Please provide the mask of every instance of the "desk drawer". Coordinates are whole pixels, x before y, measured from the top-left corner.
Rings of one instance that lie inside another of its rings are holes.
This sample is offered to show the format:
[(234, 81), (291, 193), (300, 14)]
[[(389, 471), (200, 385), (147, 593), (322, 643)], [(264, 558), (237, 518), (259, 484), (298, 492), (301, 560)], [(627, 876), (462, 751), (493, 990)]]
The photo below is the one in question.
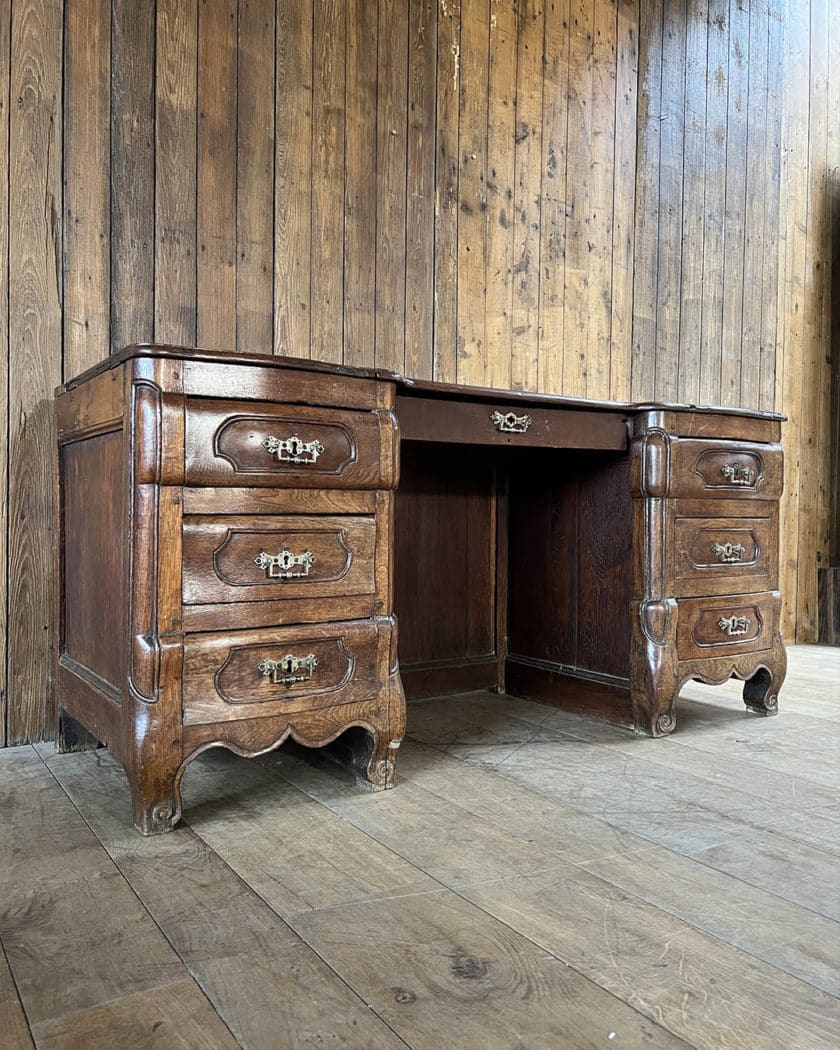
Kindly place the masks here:
[(777, 592), (732, 597), (682, 599), (678, 601), (677, 642), (677, 655), (680, 660), (696, 660), (771, 649), (777, 628), (780, 605), (780, 598)]
[(589, 408), (584, 410), (568, 407), (531, 405), (497, 399), (488, 391), (488, 397), (479, 401), (454, 400), (413, 396), (397, 396), (397, 410), (402, 438), (409, 440), (512, 447), (578, 448), (623, 451), (628, 447), (629, 437), (625, 413)]
[(380, 631), (372, 620), (234, 632), (230, 634), (188, 635), (184, 651), (184, 724), (197, 724), (294, 713), (370, 699), (378, 690), (377, 671), (379, 665)]
[(778, 499), (782, 493), (783, 458), (781, 446), (707, 440), (677, 439), (671, 443), (671, 479), (669, 495), (673, 497), (731, 499)]
[[(225, 517), (185, 518), (183, 532), (183, 600), (185, 604), (257, 602), (305, 598), (324, 598), (375, 593), (375, 573), (376, 519), (372, 516), (265, 516)], [(331, 619), (329, 603), (324, 602), (324, 619)]]
[(768, 515), (743, 517), (733, 516), (683, 516), (677, 511), (673, 523), (673, 576), (675, 596), (751, 593), (773, 589), (777, 585), (778, 561), (776, 539), (778, 526), (776, 507), (769, 503), (762, 504), (757, 501), (751, 505), (753, 509), (765, 506), (772, 509)]
[(394, 419), (389, 412), (361, 412), (288, 405), (193, 399), (187, 402), (185, 426), (185, 477), (187, 485), (279, 486), (301, 488), (321, 488), (370, 489), (395, 487), (396, 448)]

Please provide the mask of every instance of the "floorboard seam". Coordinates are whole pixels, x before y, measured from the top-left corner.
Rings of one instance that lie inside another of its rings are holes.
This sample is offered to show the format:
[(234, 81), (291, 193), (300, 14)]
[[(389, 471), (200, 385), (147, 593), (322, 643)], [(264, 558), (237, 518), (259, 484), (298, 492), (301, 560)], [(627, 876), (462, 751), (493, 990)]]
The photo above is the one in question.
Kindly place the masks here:
[[(666, 1032), (686, 1047), (694, 1046), (653, 1018), (632, 1004), (622, 999), (610, 990), (557, 955), (535, 941), (526, 934), (507, 923), (467, 897), (456, 888), (448, 886), (422, 867), (407, 859), (389, 845), (381, 841), (343, 815), (341, 819), (347, 820), (359, 831), (401, 860), (440, 884), (442, 889), (454, 894), (466, 903), (482, 912), (495, 922), (505, 927), (538, 950), (545, 953), (578, 975), (581, 979), (598, 988), (638, 1014), (660, 1029)], [(337, 814), (317, 798), (296, 785), (292, 784), (330, 812)], [(274, 774), (286, 782), (291, 783), (278, 768)], [(554, 869), (549, 867), (543, 871), (549, 871)], [(504, 877), (494, 881), (505, 881)]]
[(3, 956), (17, 1000), (33, 1046), (37, 1046), (28, 1013), (20, 993), (20, 991), (14, 971), (3, 941), (0, 938), (0, 950)]
[[(575, 861), (568, 857), (561, 857), (560, 860), (564, 863), (569, 863), (595, 877), (599, 878), (639, 901), (685, 924), (685, 926), (705, 936), (707, 936), (735, 951), (741, 952), (746, 956), (755, 960), (764, 965), (770, 966), (774, 970), (791, 978), (799, 982), (808, 987), (814, 988), (819, 991), (834, 998), (839, 998), (831, 992), (802, 978), (802, 977), (787, 970), (737, 945), (715, 933), (705, 929), (690, 920), (683, 917), (660, 905), (626, 889), (608, 878), (600, 874), (596, 874), (592, 872), (582, 864)], [(795, 901), (793, 901), (765, 889), (761, 889), (731, 873), (723, 871), (707, 863), (692, 855), (681, 853), (652, 840), (639, 833), (634, 831), (628, 833), (634, 835), (643, 841), (649, 843), (649, 847), (641, 847), (637, 852), (643, 852), (648, 848), (654, 848), (665, 849), (669, 852), (680, 858), (697, 864), (703, 867), (716, 872), (724, 877), (731, 878), (752, 890), (776, 897), (776, 899), (784, 901), (786, 903), (802, 909), (802, 910), (831, 922), (838, 922), (834, 917), (815, 910)], [(384, 848), (388, 849), (396, 856), (425, 874), (429, 877), (439, 881), (436, 877), (432, 875), (401, 854), (385, 843), (376, 838), (363, 828), (360, 827), (351, 820), (354, 827)], [(485, 820), (487, 818), (480, 817), (463, 807), (456, 801), (446, 798), (433, 790), (415, 784), (423, 790), (448, 803), (478, 819)], [(551, 866), (539, 871), (529, 872), (523, 873), (518, 876), (503, 876), (497, 879), (491, 879), (485, 880), (485, 883), (505, 881), (510, 878), (521, 877), (527, 877), (538, 874), (542, 872), (553, 870)], [(538, 797), (546, 798), (552, 801), (557, 801), (554, 797), (535, 790), (529, 785), (520, 785)], [(603, 817), (599, 816), (593, 818), (604, 822), (620, 831), (626, 831), (622, 827), (611, 822)], [(291, 781), (283, 774), (281, 770), (277, 769), (275, 774), (280, 776), (283, 780), (299, 790), (303, 790)], [(335, 811), (330, 809), (330, 807), (308, 792), (303, 792), (309, 797), (334, 813)], [(455, 887), (449, 886), (442, 884), (444, 888), (449, 889), (457, 894), (466, 900), (470, 900)], [(493, 770), (491, 774), (499, 776), (514, 783), (520, 783), (512, 778), (505, 777), (504, 774), (500, 774)], [(592, 814), (588, 814), (585, 810), (580, 810), (570, 804), (569, 808), (573, 809), (578, 813), (592, 817)], [(472, 764), (455, 756), (450, 756), (468, 766)], [(477, 882), (466, 884), (471, 886), (483, 884)], [(833, 854), (826, 854), (827, 857), (833, 857)], [(344, 816), (342, 819), (351, 819)], [(472, 767), (477, 768), (485, 769), (483, 767)], [(788, 840), (794, 842), (797, 840)], [(492, 915), (492, 913), (488, 912), (486, 913)], [(582, 976), (587, 977), (583, 973)]]
[[(745, 885), (831, 921), (838, 921), (835, 917), (791, 899), (764, 887), (757, 887), (735, 874), (722, 870), (692, 854), (683, 853), (646, 836), (643, 832), (636, 830), (630, 831), (606, 816), (593, 814), (586, 809), (575, 805), (574, 801), (564, 801), (564, 805), (578, 814), (601, 821), (620, 831), (633, 835), (652, 845), (667, 850), (675, 855), (695, 862), (718, 873), (735, 879)], [(776, 831), (741, 818), (734, 818), (746, 826), (783, 839), (795, 846), (817, 851), (825, 856), (827, 861), (836, 865), (838, 861), (837, 855), (818, 846), (795, 839)], [(538, 797), (557, 802), (556, 797), (514, 777), (494, 767), (491, 773), (530, 792)], [(472, 768), (482, 770), (486, 769), (448, 751), (443, 747), (416, 741)], [(697, 802), (686, 803), (714, 816), (728, 816), (718, 810), (704, 806)], [(422, 789), (464, 810), (458, 803), (426, 787)]]
[(210, 851), (254, 897), (261, 901), (290, 931), (299, 942), (303, 946), (313, 953), (342, 984), (393, 1033), (396, 1038), (407, 1047), (411, 1047), (386, 1019), (380, 1015), (370, 1003), (338, 973), (320, 953), (289, 922), (256, 888), (251, 886), (222, 855), (221, 856), (191, 823), (186, 820), (182, 821)]
[[(162, 928), (139, 894), (114, 856), (102, 840), (70, 794), (48, 764), (44, 763), (56, 783), (77, 811), (93, 836), (110, 860), (131, 892), (180, 962), (184, 969), (185, 977), (190, 979), (207, 1002), (212, 1011), (217, 1015), (234, 1042), (239, 1048), (243, 1045), (230, 1028), (226, 1020), (213, 1003), (189, 966), (184, 960)], [(165, 985), (174, 983), (170, 981)]]

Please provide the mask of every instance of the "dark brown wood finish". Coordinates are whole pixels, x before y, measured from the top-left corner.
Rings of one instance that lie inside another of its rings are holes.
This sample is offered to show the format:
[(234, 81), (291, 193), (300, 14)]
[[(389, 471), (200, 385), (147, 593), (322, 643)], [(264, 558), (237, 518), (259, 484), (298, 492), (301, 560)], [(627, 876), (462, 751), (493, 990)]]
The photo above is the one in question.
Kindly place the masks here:
[[(397, 484), (398, 458), (393, 385), (364, 373), (345, 376), (316, 367), (257, 367), (251, 361), (200, 353), (132, 350), (63, 389), (56, 401), (62, 546), (56, 703), (65, 748), (84, 745), (80, 725), (110, 747), (127, 770), (137, 826), (144, 834), (168, 830), (181, 816), (180, 783), (184, 768), (199, 751), (214, 743), (252, 754), (277, 746), (288, 737), (320, 747), (353, 726), (361, 730), (350, 739), (349, 761), (370, 788), (381, 789), (393, 783), (394, 757), (404, 730), (404, 703), (396, 662), (396, 628), (392, 613), (391, 559), (393, 503), (389, 489)], [(247, 385), (248, 399), (229, 399)], [(277, 402), (283, 388), (290, 401)]]
[(778, 499), (783, 479), (777, 417), (668, 406), (625, 405), (413, 384), (392, 375), (277, 358), (270, 361), (215, 352), (153, 347), (130, 349), (61, 389), (56, 403), (60, 528), (56, 706), (65, 750), (105, 742), (126, 768), (138, 827), (144, 834), (169, 830), (180, 817), (180, 780), (191, 759), (210, 746), (259, 755), (290, 738), (313, 748), (328, 745), (373, 790), (393, 786), (396, 753), (406, 728), (399, 650), (408, 691), (416, 696), (489, 687), (596, 714), (659, 736), (673, 729), (678, 688), (691, 677), (713, 682), (742, 677), (747, 707), (773, 714), (784, 670), (778, 582)]
[[(682, 413), (651, 411), (636, 415), (631, 456), (631, 487), (634, 499), (631, 688), (636, 728), (659, 736), (671, 732), (676, 724), (676, 701), (681, 687), (692, 677), (715, 685), (733, 676), (745, 680), (744, 701), (750, 710), (775, 715), (778, 707), (778, 692), (785, 677), (786, 661), (780, 630), (780, 599), (778, 591), (778, 504), (782, 489), (782, 451), (759, 425), (752, 436), (746, 419), (737, 440), (689, 439), (678, 436), (686, 427), (678, 421)], [(723, 535), (713, 540), (697, 530), (697, 520)], [(744, 578), (735, 576), (739, 558), (751, 558), (757, 573), (746, 562)], [(763, 588), (761, 592), (744, 594), (746, 580)], [(701, 560), (706, 543), (714, 563)], [(767, 444), (742, 440), (751, 436), (768, 440)], [(727, 594), (725, 583), (734, 577)], [(715, 566), (725, 566), (719, 577)], [(767, 556), (762, 560), (762, 542)]]

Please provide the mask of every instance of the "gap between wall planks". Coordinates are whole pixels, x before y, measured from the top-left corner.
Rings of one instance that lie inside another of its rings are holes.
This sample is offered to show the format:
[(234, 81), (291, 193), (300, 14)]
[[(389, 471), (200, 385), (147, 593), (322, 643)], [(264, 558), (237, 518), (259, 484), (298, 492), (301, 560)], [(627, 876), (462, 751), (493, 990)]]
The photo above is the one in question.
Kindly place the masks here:
[(666, 397), (779, 409), (787, 414), (782, 580), (786, 637), (815, 638), (817, 565), (826, 563), (829, 528), (829, 335), (838, 313), (831, 308), (831, 180), (839, 176), (840, 4), (808, 0), (416, 0), (12, 0), (0, 31), (0, 158), (0, 327), (2, 334), (0, 476), (6, 489), (0, 516), (0, 740), (12, 743), (48, 734), (50, 579), (40, 568), (52, 536), (50, 399), (54, 385), (128, 342), (152, 339), (381, 365), (420, 377), (624, 399)]

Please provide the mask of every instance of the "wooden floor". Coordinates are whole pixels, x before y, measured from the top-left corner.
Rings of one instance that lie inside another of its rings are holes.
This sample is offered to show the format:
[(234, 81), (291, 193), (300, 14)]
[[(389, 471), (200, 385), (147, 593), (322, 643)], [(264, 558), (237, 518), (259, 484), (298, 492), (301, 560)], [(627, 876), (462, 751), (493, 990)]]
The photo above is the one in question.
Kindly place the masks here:
[(483, 693), (412, 703), (396, 791), (362, 794), (342, 771), (308, 753), (286, 750), (250, 762), (218, 751), (201, 757), (185, 777), (186, 822), (169, 836), (143, 840), (131, 828), (125, 777), (107, 752), (59, 756), (48, 746), (0, 751), (0, 1047), (84, 1048), (346, 1047), (573, 1048), (596, 1047), (837, 1048), (840, 1019), (840, 806), (840, 649), (793, 648), (780, 717), (765, 719), (745, 714), (736, 682), (716, 691), (695, 685), (684, 690), (676, 735), (658, 742), (536, 704)]

